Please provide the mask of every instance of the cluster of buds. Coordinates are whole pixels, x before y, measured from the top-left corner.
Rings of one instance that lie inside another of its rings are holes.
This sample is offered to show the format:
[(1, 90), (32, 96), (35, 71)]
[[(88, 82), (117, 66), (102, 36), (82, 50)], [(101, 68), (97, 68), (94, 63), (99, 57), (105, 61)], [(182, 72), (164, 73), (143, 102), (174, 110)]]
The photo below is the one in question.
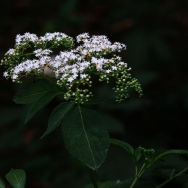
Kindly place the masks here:
[[(129, 87), (134, 87), (137, 92), (141, 95), (142, 91), (141, 87), (137, 79), (131, 77), (130, 70), (125, 62), (119, 56), (114, 54), (115, 53), (126, 49), (125, 45), (119, 42), (111, 43), (107, 37), (103, 35), (95, 36), (96, 35), (90, 37), (88, 33), (84, 33), (77, 36), (76, 39), (78, 46), (74, 47), (74, 39), (63, 33), (59, 33), (48, 33), (42, 37), (38, 37), (34, 34), (26, 33), (23, 36), (17, 34), (15, 48), (10, 50), (5, 54), (5, 58), (1, 62), (1, 64), (6, 66), (7, 70), (4, 73), (4, 77), (11, 78), (13, 82), (20, 83), (23, 76), (45, 76), (45, 71), (51, 72), (56, 79), (58, 85), (66, 89), (63, 97), (67, 100), (74, 101), (77, 103), (83, 103), (89, 99), (93, 94), (91, 91), (93, 75), (97, 75), (100, 82), (105, 80), (108, 84), (111, 79), (115, 81), (115, 87), (113, 88), (117, 94), (117, 101), (120, 102), (129, 96), (127, 91)], [(64, 47), (64, 51), (60, 51), (58, 55), (52, 50), (60, 46)], [(111, 58), (107, 58), (108, 54), (112, 54)]]

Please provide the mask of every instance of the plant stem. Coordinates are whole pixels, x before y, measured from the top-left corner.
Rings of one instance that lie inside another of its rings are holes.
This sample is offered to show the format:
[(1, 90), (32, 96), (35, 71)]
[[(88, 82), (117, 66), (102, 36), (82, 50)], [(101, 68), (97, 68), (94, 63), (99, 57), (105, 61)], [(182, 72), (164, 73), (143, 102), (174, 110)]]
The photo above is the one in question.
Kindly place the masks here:
[(133, 188), (136, 183), (141, 176), (145, 171), (144, 166), (145, 168), (145, 163), (144, 163), (138, 173), (138, 169), (136, 165), (135, 168), (135, 178), (130, 187), (131, 188)]
[(134, 181), (133, 182), (130, 187), (131, 188), (133, 188), (137, 181), (138, 181), (138, 177), (135, 177)]
[(98, 185), (96, 179), (96, 171), (95, 171), (91, 169), (90, 170), (90, 174), (93, 185), (94, 188), (98, 188)]
[(187, 167), (181, 171), (172, 177), (171, 177), (165, 181), (161, 184), (156, 187), (157, 188), (161, 188), (162, 187), (172, 180), (176, 177), (180, 176), (185, 172), (188, 170), (188, 167)]

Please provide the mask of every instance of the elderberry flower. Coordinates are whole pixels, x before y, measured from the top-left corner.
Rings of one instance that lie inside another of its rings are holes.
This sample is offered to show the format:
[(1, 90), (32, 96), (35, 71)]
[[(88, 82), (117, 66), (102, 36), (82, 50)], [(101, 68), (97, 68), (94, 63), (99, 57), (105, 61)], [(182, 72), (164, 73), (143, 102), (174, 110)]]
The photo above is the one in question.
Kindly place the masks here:
[(79, 35), (76, 37), (78, 43), (81, 41), (85, 41), (83, 40), (89, 38), (89, 34), (87, 33), (83, 33)]
[(3, 74), (3, 75), (5, 78), (8, 77), (8, 72), (6, 70)]
[(14, 49), (10, 49), (4, 54), (7, 55), (13, 55), (15, 51)]
[(27, 33), (29, 32), (26, 33), (23, 35), (18, 34), (16, 37), (16, 45), (19, 45), (26, 44), (28, 41), (35, 42), (39, 39), (38, 38), (35, 34)]
[[(141, 86), (137, 80), (130, 75), (130, 69), (120, 56), (115, 54), (127, 48), (124, 44), (117, 42), (112, 43), (106, 36), (102, 35), (97, 36), (95, 35), (90, 37), (88, 33), (84, 33), (77, 36), (76, 41), (80, 44), (74, 48), (74, 39), (63, 33), (56, 32), (54, 33), (46, 33), (44, 36), (38, 37), (34, 34), (26, 33), (23, 35), (17, 35), (15, 48), (9, 49), (5, 55), (5, 58), (1, 61), (1, 65), (5, 65), (7, 69), (4, 73), (4, 78), (11, 78), (13, 82), (21, 83), (20, 79), (30, 75), (38, 77), (44, 76), (55, 77), (59, 86), (65, 88), (64, 95), (64, 99), (72, 101), (76, 103), (83, 103), (89, 100), (89, 98), (93, 96), (92, 90), (93, 82), (92, 80), (97, 76), (99, 81), (104, 81), (109, 84), (110, 80), (115, 81), (114, 91), (116, 92), (116, 99), (119, 103), (129, 96), (127, 92), (129, 87), (133, 87), (141, 96), (142, 92)], [(58, 55), (52, 50), (60, 46), (67, 48), (63, 51), (60, 51)], [(111, 53), (113, 57), (109, 57)], [(106, 54), (109, 54), (107, 59)]]
[(47, 49), (43, 50), (44, 49), (38, 49), (33, 51), (36, 57), (42, 57), (44, 55), (50, 55), (48, 54), (52, 53), (52, 51)]

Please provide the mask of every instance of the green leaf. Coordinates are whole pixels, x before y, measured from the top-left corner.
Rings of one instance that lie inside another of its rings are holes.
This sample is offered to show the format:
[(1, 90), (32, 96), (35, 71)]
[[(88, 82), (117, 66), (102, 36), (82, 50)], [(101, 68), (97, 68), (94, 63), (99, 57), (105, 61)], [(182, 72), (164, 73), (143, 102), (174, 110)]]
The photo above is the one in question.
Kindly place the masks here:
[(36, 80), (35, 83), (31, 83), (29, 84), (14, 96), (13, 101), (18, 104), (26, 104), (34, 102), (40, 98), (45, 94), (50, 91), (61, 91), (61, 89), (55, 84), (54, 84), (46, 79), (38, 80)]
[(121, 146), (123, 148), (132, 156), (134, 156), (134, 151), (133, 147), (129, 144), (125, 142), (115, 139), (110, 139), (110, 143)]
[(28, 111), (25, 122), (26, 124), (36, 113), (37, 112), (47, 105), (49, 103), (50, 103), (53, 98), (61, 93), (62, 92), (55, 91), (51, 91), (44, 94), (44, 95), (32, 104)]
[(152, 163), (153, 163), (160, 160), (165, 157), (173, 155), (186, 155), (184, 154), (188, 155), (188, 150), (167, 150), (169, 151), (160, 152), (155, 154), (152, 159)]
[(74, 110), (67, 114), (67, 116), (63, 119), (62, 126), (62, 132), (64, 137), (65, 145), (70, 153), (75, 157), (77, 158), (90, 168), (94, 170), (98, 169), (104, 161), (106, 157), (108, 148), (109, 146), (109, 137), (107, 129), (105, 124), (100, 115), (94, 111), (83, 108), (79, 106), (77, 106)]
[(5, 188), (5, 184), (2, 178), (0, 176), (0, 188)]
[(142, 155), (142, 151), (139, 147), (135, 149), (134, 155), (136, 159), (135, 162), (136, 163), (139, 161)]
[(110, 143), (117, 145), (121, 147), (127, 151), (131, 156), (135, 164), (137, 161), (137, 156), (135, 156), (135, 152), (132, 146), (129, 144), (125, 142), (115, 139), (110, 139)]
[(42, 135), (41, 139), (45, 136), (50, 133), (60, 124), (62, 120), (70, 111), (74, 106), (74, 103), (68, 102), (64, 103), (62, 103), (55, 108), (51, 114), (49, 118), (48, 125), (48, 127), (44, 134)]
[(25, 186), (26, 179), (26, 175), (25, 171), (24, 171), (20, 169), (12, 169), (9, 171), (10, 172), (6, 174), (6, 178), (9, 183), (10, 183), (13, 188), (24, 188)]

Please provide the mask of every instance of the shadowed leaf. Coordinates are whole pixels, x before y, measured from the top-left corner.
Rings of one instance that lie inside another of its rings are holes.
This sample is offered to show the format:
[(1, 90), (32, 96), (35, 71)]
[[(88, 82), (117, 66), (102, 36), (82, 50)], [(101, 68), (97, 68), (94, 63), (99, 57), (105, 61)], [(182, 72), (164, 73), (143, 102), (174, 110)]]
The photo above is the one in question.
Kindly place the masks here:
[(169, 151), (160, 152), (155, 154), (152, 159), (152, 163), (153, 163), (160, 160), (165, 157), (173, 155), (188, 155), (188, 150), (167, 150)]
[(37, 100), (45, 94), (50, 91), (61, 91), (59, 87), (55, 84), (54, 84), (46, 79), (45, 79), (36, 80), (35, 83), (30, 83), (14, 96), (13, 101), (18, 104), (26, 104), (31, 103)]
[(26, 178), (26, 174), (23, 170), (19, 169), (11, 169), (9, 173), (6, 174), (6, 178), (9, 183), (10, 183), (13, 188), (24, 188), (25, 186)]
[(80, 160), (86, 165), (90, 168), (94, 170), (98, 169), (100, 166), (104, 161), (106, 157), (109, 144), (109, 137), (107, 129), (105, 124), (102, 119), (100, 115), (94, 111), (83, 108), (79, 106), (74, 109), (74, 110), (67, 114), (67, 116), (63, 119), (62, 126), (62, 131), (64, 138), (65, 144), (67, 148), (72, 155)]
[(53, 98), (61, 93), (62, 92), (55, 91), (51, 91), (44, 94), (44, 95), (32, 104), (28, 111), (25, 122), (26, 124), (36, 113), (37, 112), (47, 105), (47, 104), (51, 102)]
[(5, 184), (2, 178), (0, 176), (0, 188), (5, 188)]
[(50, 133), (60, 124), (63, 119), (70, 111), (74, 106), (74, 103), (68, 102), (64, 103), (62, 103), (55, 108), (51, 114), (49, 118), (48, 125), (48, 127), (44, 134), (42, 135), (41, 139), (45, 136)]

